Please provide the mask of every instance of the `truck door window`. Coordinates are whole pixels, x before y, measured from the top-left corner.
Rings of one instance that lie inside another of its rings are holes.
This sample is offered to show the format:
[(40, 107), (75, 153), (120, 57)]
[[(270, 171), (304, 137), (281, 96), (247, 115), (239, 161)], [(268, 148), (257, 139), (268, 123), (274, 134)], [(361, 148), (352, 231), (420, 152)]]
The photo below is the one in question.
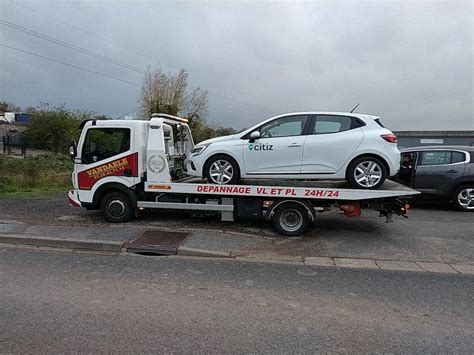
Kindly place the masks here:
[(91, 164), (114, 156), (127, 151), (130, 149), (130, 129), (126, 128), (92, 128), (87, 132), (82, 151), (82, 157), (84, 164)]

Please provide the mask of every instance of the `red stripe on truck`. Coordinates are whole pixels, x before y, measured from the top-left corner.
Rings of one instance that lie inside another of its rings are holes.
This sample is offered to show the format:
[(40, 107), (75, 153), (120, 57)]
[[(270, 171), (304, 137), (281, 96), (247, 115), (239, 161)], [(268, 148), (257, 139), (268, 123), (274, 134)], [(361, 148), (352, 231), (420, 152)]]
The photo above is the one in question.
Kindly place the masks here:
[(101, 179), (108, 176), (124, 176), (125, 170), (130, 170), (131, 174), (127, 176), (138, 177), (138, 152), (130, 155), (98, 165), (78, 173), (78, 184), (80, 190), (91, 190), (94, 184)]

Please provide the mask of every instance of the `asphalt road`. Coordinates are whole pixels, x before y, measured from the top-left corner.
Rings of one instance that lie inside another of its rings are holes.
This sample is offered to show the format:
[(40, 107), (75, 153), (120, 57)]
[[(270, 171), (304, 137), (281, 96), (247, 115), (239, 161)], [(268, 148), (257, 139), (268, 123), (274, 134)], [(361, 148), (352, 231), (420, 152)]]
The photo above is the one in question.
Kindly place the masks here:
[(439, 352), (470, 353), (474, 347), (473, 277), (464, 275), (392, 272), (383, 271), (322, 268), (215, 260), (161, 257), (88, 255), (2, 247), (0, 251), (0, 352), (180, 352), (242, 353), (321, 352), (383, 352), (406, 353)]

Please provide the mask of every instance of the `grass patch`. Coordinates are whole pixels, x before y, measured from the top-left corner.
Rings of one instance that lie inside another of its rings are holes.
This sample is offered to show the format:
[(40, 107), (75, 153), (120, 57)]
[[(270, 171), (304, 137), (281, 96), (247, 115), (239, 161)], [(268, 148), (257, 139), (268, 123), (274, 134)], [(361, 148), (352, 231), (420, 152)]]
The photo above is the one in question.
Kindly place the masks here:
[(71, 173), (73, 168), (73, 164), (67, 155), (53, 155), (48, 154), (25, 158), (0, 155), (0, 196), (16, 197), (29, 196), (39, 196), (56, 192), (66, 191), (72, 186), (71, 181)]

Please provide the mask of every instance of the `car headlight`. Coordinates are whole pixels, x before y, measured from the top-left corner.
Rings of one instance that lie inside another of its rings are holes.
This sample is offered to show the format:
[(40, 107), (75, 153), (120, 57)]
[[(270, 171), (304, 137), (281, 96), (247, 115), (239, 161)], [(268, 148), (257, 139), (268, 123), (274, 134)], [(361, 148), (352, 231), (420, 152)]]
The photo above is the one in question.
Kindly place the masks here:
[(211, 143), (207, 143), (209, 144), (203, 144), (195, 146), (191, 151), (191, 155), (193, 156), (197, 156), (201, 154)]

